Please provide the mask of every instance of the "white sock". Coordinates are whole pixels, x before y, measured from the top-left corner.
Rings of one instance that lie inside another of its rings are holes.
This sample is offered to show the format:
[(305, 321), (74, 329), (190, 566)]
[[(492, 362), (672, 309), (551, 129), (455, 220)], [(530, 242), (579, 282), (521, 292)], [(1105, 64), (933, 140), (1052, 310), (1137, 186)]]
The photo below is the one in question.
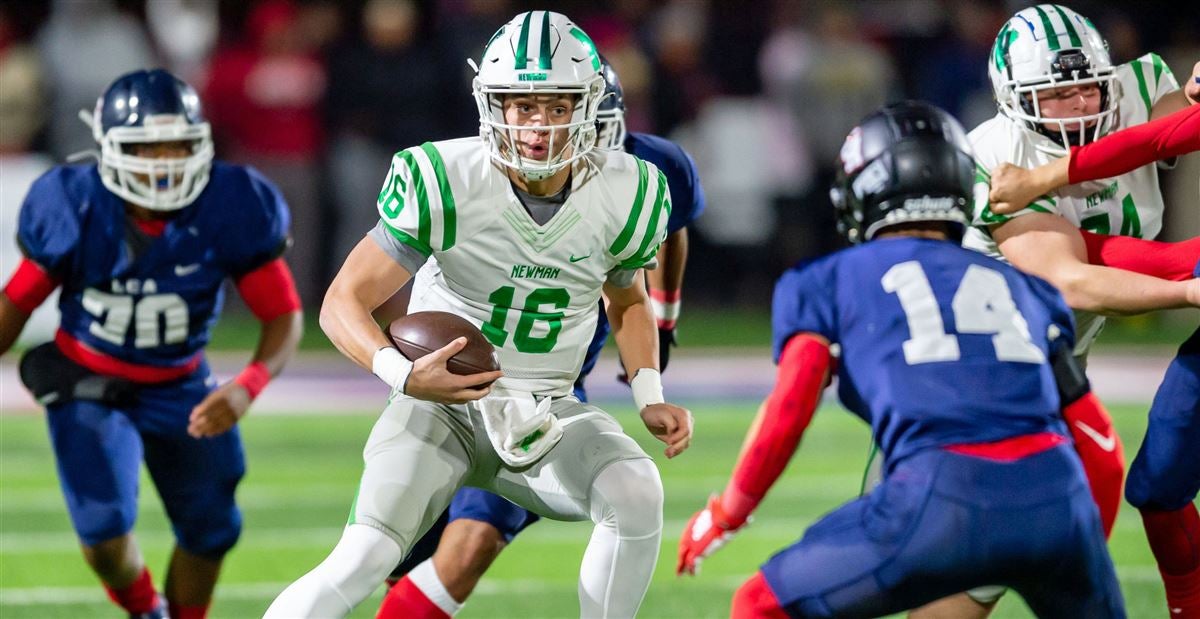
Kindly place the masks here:
[(363, 524), (353, 524), (346, 527), (338, 543), (325, 560), (283, 591), (265, 612), (264, 619), (294, 619), (300, 617), (325, 619), (344, 617), (372, 593), (403, 558), (403, 551), (397, 543), (378, 529)]
[(634, 617), (648, 588), (659, 553), (661, 537), (663, 492), (658, 472), (651, 459), (621, 460), (608, 466), (597, 476), (590, 493), (590, 510), (595, 527), (582, 561), (579, 586), (580, 613), (581, 619), (622, 619)]
[(460, 611), (464, 603), (457, 602), (448, 592), (437, 574), (432, 558), (429, 558), (410, 571), (408, 577), (413, 584), (432, 602), (448, 615), (453, 616)]

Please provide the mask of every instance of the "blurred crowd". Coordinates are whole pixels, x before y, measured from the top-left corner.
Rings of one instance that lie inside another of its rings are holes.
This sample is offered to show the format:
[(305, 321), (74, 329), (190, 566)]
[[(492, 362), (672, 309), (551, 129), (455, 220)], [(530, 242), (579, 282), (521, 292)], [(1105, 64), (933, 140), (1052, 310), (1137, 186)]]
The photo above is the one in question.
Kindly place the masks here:
[[(996, 33), (1012, 13), (1029, 3), (986, 0), (737, 1), (733, 0), (559, 0), (551, 4), (511, 0), (57, 0), (0, 3), (0, 233), (4, 234), (0, 268), (7, 272), (16, 264), (12, 236), (17, 209), (30, 182), (49, 167), (96, 145), (79, 116), (114, 77), (134, 68), (164, 66), (197, 86), (216, 135), (218, 158), (255, 166), (279, 185), (292, 207), (294, 245), (289, 257), (305, 302), (313, 310), (344, 256), (375, 222), (374, 200), (393, 151), (425, 141), (473, 135), (479, 132), (467, 65), (497, 28), (519, 11), (548, 7), (570, 16), (588, 32), (624, 82), (629, 129), (670, 137), (696, 158), (709, 207), (693, 230), (686, 296), (692, 304), (763, 304), (779, 271), (794, 262), (838, 247), (826, 191), (841, 139), (859, 118), (888, 100), (922, 98), (945, 107), (969, 128), (996, 113), (985, 65)], [(1103, 2), (1087, 0), (1067, 4), (1091, 18), (1110, 43), (1114, 62), (1125, 62), (1150, 51), (1159, 52), (1180, 76), (1200, 57), (1200, 2)], [(1194, 155), (1167, 178), (1168, 240), (1200, 233), (1199, 157)]]

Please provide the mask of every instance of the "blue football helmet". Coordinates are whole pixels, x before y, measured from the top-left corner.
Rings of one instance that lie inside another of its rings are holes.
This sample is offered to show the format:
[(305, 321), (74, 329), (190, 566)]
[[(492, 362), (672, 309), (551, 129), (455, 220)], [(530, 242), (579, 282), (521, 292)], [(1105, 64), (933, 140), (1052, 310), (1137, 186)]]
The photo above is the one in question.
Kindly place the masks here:
[(598, 107), (597, 118), (598, 131), (597, 148), (606, 150), (623, 151), (626, 136), (625, 109), (623, 97), (623, 90), (616, 72), (606, 59), (601, 55), (601, 73), (604, 79), (604, 93)]
[[(203, 117), (199, 97), (191, 86), (164, 69), (133, 71), (116, 79), (98, 99), (90, 121), (95, 139), (100, 146), (99, 173), (106, 188), (131, 203), (156, 211), (173, 211), (192, 204), (208, 183), (214, 152), (210, 125)], [(131, 145), (182, 141), (190, 145), (191, 154), (181, 158), (142, 157), (130, 152)]]

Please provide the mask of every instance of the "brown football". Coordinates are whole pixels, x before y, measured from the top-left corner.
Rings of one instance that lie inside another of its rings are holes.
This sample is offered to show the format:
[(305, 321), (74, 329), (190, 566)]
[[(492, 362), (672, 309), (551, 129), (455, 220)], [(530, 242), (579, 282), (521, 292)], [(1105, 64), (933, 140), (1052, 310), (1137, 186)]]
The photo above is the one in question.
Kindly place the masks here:
[(465, 348), (447, 361), (447, 368), (451, 373), (462, 375), (498, 370), (499, 366), (494, 347), (477, 328), (464, 318), (447, 312), (435, 311), (424, 311), (407, 315), (397, 319), (389, 325), (388, 330), (393, 343), (409, 360), (414, 361), (443, 347), (458, 337), (466, 337), (468, 342)]

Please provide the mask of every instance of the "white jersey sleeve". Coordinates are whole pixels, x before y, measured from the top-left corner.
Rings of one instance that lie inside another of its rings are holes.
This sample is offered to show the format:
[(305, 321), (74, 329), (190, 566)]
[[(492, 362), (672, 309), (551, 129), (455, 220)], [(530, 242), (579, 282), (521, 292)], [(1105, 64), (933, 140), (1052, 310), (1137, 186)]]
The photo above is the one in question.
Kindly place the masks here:
[(377, 207), (383, 224), (394, 237), (427, 257), (434, 251), (445, 251), (453, 247), (457, 239), (457, 214), (454, 196), (448, 178), (444, 161), (434, 144), (426, 143), (396, 153), (377, 200)]
[(650, 163), (634, 157), (637, 171), (637, 188), (626, 221), (619, 234), (608, 248), (608, 252), (618, 261), (618, 268), (625, 269), (641, 268), (654, 259), (661, 244), (665, 240), (671, 208), (670, 194), (665, 174)]

